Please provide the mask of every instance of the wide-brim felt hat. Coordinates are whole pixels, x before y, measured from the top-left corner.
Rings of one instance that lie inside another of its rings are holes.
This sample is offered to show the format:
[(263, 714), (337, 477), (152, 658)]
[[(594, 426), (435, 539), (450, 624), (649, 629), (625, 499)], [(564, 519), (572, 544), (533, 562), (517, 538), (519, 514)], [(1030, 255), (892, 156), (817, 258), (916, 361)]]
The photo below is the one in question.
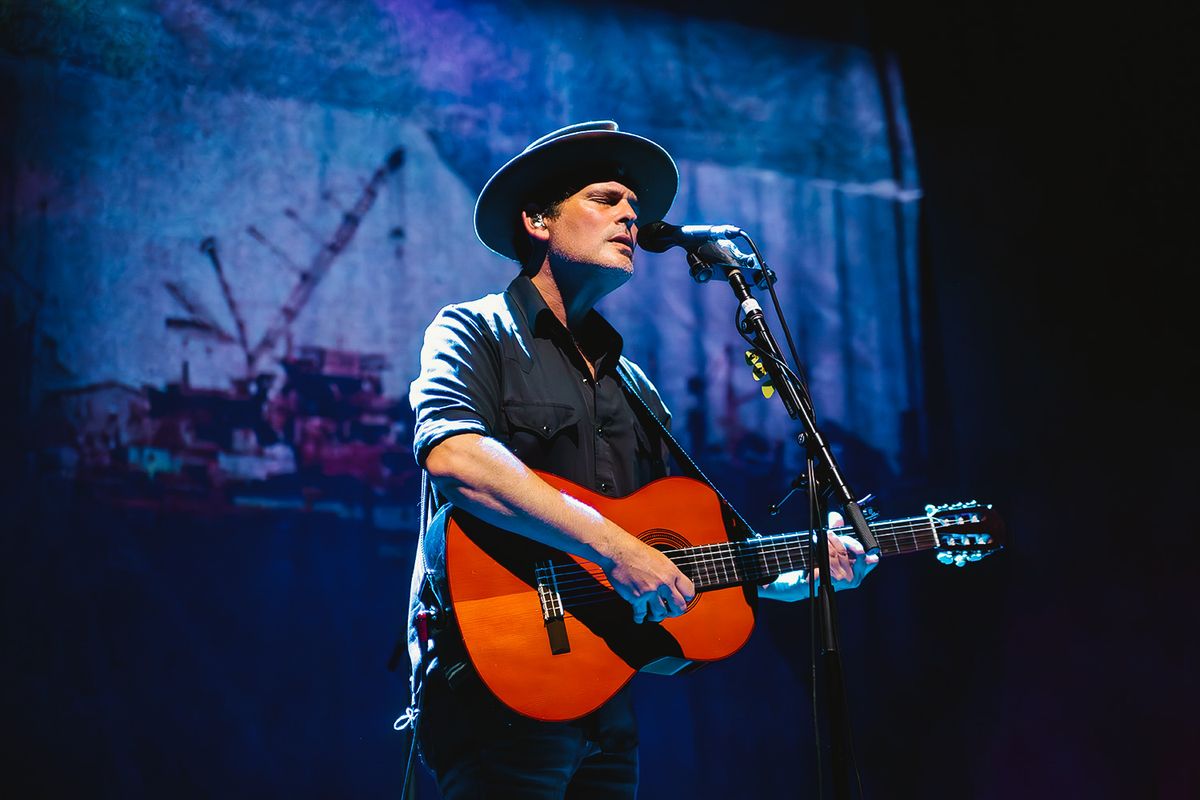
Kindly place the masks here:
[(476, 234), (482, 243), (497, 254), (519, 262), (514, 245), (514, 236), (523, 205), (535, 199), (534, 195), (547, 187), (579, 189), (587, 183), (614, 180), (621, 181), (638, 195), (640, 225), (663, 219), (670, 207), (678, 190), (679, 174), (675, 162), (663, 147), (647, 138), (619, 130), (616, 121), (604, 120), (577, 123), (549, 133), (537, 139), (493, 174), (481, 191), (476, 202), (474, 219)]

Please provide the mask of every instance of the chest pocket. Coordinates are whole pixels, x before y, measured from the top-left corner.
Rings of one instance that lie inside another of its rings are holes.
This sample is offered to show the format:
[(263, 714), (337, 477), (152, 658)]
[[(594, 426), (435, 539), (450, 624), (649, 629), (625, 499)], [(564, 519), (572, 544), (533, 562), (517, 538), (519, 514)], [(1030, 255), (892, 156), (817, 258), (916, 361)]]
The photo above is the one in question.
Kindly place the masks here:
[(577, 456), (579, 444), (579, 429), (580, 415), (577, 409), (570, 405), (553, 403), (515, 402), (510, 401), (502, 406), (502, 413), (509, 431), (509, 446), (529, 467), (552, 470), (557, 466), (554, 461), (566, 457)]

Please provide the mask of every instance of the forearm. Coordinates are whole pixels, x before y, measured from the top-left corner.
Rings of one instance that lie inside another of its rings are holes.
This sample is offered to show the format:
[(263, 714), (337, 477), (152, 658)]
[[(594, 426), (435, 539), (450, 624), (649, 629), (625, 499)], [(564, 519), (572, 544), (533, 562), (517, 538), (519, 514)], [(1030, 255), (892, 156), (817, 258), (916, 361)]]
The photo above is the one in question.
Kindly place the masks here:
[(632, 537), (593, 508), (561, 492), (548, 484), (496, 440), (476, 434), (461, 434), (442, 441), (429, 452), (425, 465), (435, 486), (453, 504), (489, 523), (592, 561), (607, 570), (629, 544)]

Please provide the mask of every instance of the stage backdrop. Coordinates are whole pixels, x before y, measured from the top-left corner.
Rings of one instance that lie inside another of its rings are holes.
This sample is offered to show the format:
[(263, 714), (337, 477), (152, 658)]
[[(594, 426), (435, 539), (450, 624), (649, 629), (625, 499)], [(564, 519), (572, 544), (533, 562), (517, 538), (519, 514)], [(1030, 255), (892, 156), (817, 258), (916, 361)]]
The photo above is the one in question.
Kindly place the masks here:
[[(404, 739), (391, 726), (408, 701), (405, 671), (384, 668), (400, 630), (412, 556), (416, 474), (407, 399), (423, 328), (442, 305), (503, 288), (516, 268), (479, 245), (472, 231), (473, 198), (493, 170), (539, 135), (571, 122), (604, 118), (663, 143), (678, 160), (682, 184), (668, 222), (737, 224), (751, 234), (772, 268), (821, 423), (853, 485), (877, 493), (885, 516), (916, 514), (924, 445), (915, 253), (920, 194), (899, 79), (885, 57), (849, 44), (812, 40), (626, 6), (390, 0), (300, 4), (222, 0), (58, 2), (3, 5), (3, 319), (9, 362), (5, 403), (20, 452), (8, 506), (18, 518), (5, 587), (12, 685), (24, 743), (15, 756), (50, 786), (119, 797), (176, 794), (181, 785), (207, 795), (379, 796), (399, 791)], [(764, 513), (800, 468), (799, 427), (754, 381), (733, 323), (736, 304), (726, 284), (696, 285), (679, 250), (638, 254), (636, 277), (600, 307), (666, 397), (682, 441), (752, 522), (768, 533), (803, 525), (800, 503), (775, 519)], [(636, 679), (643, 727), (645, 797), (772, 796), (813, 782), (807, 605), (764, 607), (757, 636), (735, 658), (685, 677)], [(863, 597), (857, 611), (903, 640), (904, 580), (894, 579), (889, 599)], [(868, 745), (889, 746), (879, 728), (861, 733)]]

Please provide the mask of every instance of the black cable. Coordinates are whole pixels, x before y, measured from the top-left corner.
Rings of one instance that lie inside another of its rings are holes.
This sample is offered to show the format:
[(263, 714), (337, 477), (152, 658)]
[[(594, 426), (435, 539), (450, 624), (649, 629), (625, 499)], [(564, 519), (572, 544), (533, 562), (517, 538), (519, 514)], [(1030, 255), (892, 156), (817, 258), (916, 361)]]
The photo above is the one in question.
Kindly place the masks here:
[[(796, 364), (798, 369), (803, 373), (803, 368), (785, 316), (782, 311), (781, 305), (774, 287), (775, 281), (771, 279), (772, 273), (751, 237), (743, 231), (739, 235), (747, 241), (762, 270), (767, 289), (771, 297), (776, 316), (782, 328), (793, 360)], [(810, 409), (812, 405), (807, 390), (807, 375), (804, 379), (799, 381), (802, 391), (808, 402)]]
[(749, 336), (742, 324), (743, 309), (739, 306), (735, 310), (735, 326), (743, 339), (755, 352), (774, 363), (784, 372), (784, 376), (796, 387), (801, 401), (805, 404), (805, 409), (815, 424), (815, 413), (805, 382), (791, 369), (787, 363), (764, 349)]
[(414, 708), (410, 708), (410, 723), (409, 728), (411, 735), (410, 751), (407, 759), (400, 800), (404, 800), (408, 795), (408, 791), (410, 787), (417, 748), (418, 739), (417, 738), (423, 698), (423, 686), (417, 688)]

